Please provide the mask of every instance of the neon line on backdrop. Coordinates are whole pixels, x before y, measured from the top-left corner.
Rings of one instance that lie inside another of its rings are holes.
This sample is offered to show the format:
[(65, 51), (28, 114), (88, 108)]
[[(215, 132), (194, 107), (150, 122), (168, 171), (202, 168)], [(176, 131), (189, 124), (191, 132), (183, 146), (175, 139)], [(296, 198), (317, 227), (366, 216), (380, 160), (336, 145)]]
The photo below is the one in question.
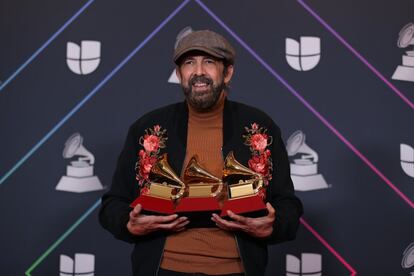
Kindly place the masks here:
[(325, 21), (308, 5), (302, 0), (297, 0), (302, 6), (304, 8), (324, 27), (334, 36), (349, 50), (359, 59), (379, 78), (390, 88), (406, 103), (414, 110), (414, 103), (412, 102), (388, 80), (371, 64), (354, 48), (336, 31)]
[(90, 0), (68, 20), (37, 50), (17, 69), (14, 73), (3, 82), (1, 83), (0, 81), (0, 93), (16, 76), (32, 62), (41, 52), (59, 36), (67, 27), (85, 11), (95, 0)]
[(323, 116), (308, 102), (284, 79), (267, 63), (249, 46), (217, 16), (206, 6), (199, 0), (194, 0), (224, 28), (237, 41), (263, 66), (278, 80), (303, 104), (327, 127), (353, 152), (373, 171), (412, 208), (414, 208), (414, 203), (391, 182), (380, 170), (351, 143)]

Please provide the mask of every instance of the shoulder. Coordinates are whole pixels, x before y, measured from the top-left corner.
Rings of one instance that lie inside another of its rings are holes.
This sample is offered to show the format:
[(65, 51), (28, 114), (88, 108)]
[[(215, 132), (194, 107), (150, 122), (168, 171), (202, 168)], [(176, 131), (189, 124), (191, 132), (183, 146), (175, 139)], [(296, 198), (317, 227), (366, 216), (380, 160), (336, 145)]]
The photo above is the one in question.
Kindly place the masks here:
[(180, 103), (175, 103), (155, 109), (145, 114), (136, 120), (130, 127), (130, 131), (137, 133), (138, 132), (142, 132), (142, 130), (153, 127), (155, 125), (159, 125), (164, 128), (172, 124), (173, 120), (177, 119), (177, 116), (183, 116), (185, 108), (185, 102), (178, 102)]
[(280, 130), (278, 126), (269, 115), (262, 110), (256, 107), (251, 106), (246, 104), (234, 101), (228, 101), (230, 111), (238, 115), (237, 116), (239, 121), (244, 123), (245, 125), (253, 123), (257, 123), (267, 128), (273, 129), (280, 134)]

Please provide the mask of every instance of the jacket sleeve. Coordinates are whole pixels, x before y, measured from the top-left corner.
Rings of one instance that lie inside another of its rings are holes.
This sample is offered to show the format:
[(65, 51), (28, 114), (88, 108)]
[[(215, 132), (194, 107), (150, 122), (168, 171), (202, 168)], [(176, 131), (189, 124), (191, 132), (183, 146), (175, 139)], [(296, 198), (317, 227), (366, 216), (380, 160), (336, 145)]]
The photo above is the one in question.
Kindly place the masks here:
[(135, 242), (144, 237), (139, 237), (131, 234), (127, 229), (126, 225), (129, 219), (129, 212), (133, 209), (129, 206), (139, 193), (139, 187), (135, 178), (135, 164), (137, 160), (138, 143), (138, 139), (134, 133), (132, 126), (129, 130), (123, 149), (118, 159), (115, 171), (113, 176), (112, 183), (110, 190), (103, 195), (99, 215), (99, 220), (101, 225), (118, 239), (131, 243)]
[(267, 194), (267, 199), (276, 210), (276, 218), (273, 227), (273, 233), (267, 240), (268, 243), (272, 244), (295, 239), (300, 217), (303, 213), (303, 207), (301, 201), (295, 196), (293, 184), (290, 175), (290, 166), (285, 146), (282, 140), (279, 128), (273, 123), (273, 126), (270, 132), (273, 138), (273, 142), (270, 147), (271, 147), (273, 167), (273, 175), (272, 179), (269, 183)]

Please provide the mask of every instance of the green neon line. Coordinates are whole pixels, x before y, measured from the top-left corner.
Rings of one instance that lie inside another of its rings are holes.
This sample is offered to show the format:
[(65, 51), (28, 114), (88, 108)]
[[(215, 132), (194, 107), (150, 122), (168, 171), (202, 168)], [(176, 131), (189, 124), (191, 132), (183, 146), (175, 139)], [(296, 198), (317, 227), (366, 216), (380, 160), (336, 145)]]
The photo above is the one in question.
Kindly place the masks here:
[(62, 242), (84, 221), (100, 204), (101, 203), (101, 199), (98, 200), (71, 226), (58, 240), (57, 240), (33, 263), (25, 273), (27, 276), (31, 276), (31, 273), (51, 252)]

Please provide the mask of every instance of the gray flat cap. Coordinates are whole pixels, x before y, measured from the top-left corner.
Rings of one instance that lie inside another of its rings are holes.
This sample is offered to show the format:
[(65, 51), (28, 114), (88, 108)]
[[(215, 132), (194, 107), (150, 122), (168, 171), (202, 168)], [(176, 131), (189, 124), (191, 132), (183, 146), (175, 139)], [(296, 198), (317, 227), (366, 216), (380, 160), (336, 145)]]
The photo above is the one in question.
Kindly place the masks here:
[(206, 53), (217, 58), (222, 59), (226, 61), (230, 64), (234, 64), (235, 54), (235, 50), (225, 38), (219, 34), (209, 30), (202, 30), (198, 31), (191, 32), (180, 39), (177, 43), (174, 53), (174, 61), (177, 65), (181, 57), (186, 53), (190, 51), (198, 50)]

